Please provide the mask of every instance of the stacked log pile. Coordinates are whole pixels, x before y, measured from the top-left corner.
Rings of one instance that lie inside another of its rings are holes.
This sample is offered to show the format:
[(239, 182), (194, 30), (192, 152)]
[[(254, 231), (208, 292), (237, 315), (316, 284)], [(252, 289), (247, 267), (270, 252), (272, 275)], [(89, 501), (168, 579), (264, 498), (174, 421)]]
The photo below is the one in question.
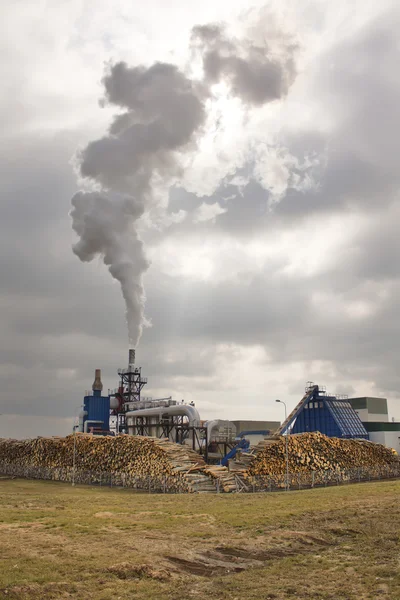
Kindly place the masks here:
[[(238, 459), (230, 462), (228, 467), (206, 465), (202, 457), (188, 447), (172, 443), (165, 439), (121, 435), (114, 437), (99, 437), (88, 434), (77, 434), (64, 437), (38, 438), (31, 440), (0, 440), (0, 469), (7, 467), (7, 474), (65, 481), (71, 481), (73, 473), (76, 482), (87, 483), (109, 483), (130, 487), (177, 492), (235, 492), (284, 486), (286, 474), (286, 437), (276, 437), (263, 440), (249, 453), (238, 453)], [(288, 436), (289, 474), (290, 486), (308, 486), (329, 481), (357, 479), (357, 475), (382, 476), (388, 473), (400, 475), (400, 458), (385, 446), (362, 440), (329, 438), (317, 432)], [(73, 468), (75, 443), (75, 470)]]
[(14, 466), (16, 475), (22, 471), (44, 473), (48, 472), (49, 478), (70, 481), (72, 476), (75, 444), (75, 469), (76, 481), (86, 482), (89, 478), (92, 483), (96, 475), (101, 478), (105, 474), (113, 474), (114, 483), (135, 487), (144, 487), (151, 485), (167, 486), (168, 491), (197, 492), (215, 491), (216, 487), (212, 479), (204, 472), (205, 462), (197, 453), (187, 447), (171, 443), (167, 440), (154, 438), (129, 436), (125, 435), (101, 437), (85, 434), (76, 434), (75, 438), (71, 435), (64, 438), (54, 437), (20, 441), (16, 440), (0, 440), (0, 462), (10, 467)]
[(216, 465), (209, 465), (204, 468), (204, 473), (205, 473), (215, 480), (215, 484), (218, 490), (222, 492), (232, 492), (237, 491), (237, 482), (234, 474), (230, 472), (228, 468), (224, 466)]
[[(350, 439), (330, 438), (318, 432), (292, 435), (287, 438), (288, 448), (288, 458), (290, 478), (293, 485), (300, 481), (306, 485), (313, 472), (313, 481), (324, 480), (328, 476), (346, 478), (356, 477), (355, 471), (366, 470), (372, 477), (376, 474), (384, 476), (386, 470), (400, 467), (399, 458), (389, 449), (382, 445), (359, 439)], [(283, 483), (286, 471), (286, 440), (283, 436), (276, 439), (267, 439), (260, 442), (252, 454), (242, 454), (238, 462), (232, 469), (237, 472), (241, 472), (247, 477), (273, 478), (275, 482)]]

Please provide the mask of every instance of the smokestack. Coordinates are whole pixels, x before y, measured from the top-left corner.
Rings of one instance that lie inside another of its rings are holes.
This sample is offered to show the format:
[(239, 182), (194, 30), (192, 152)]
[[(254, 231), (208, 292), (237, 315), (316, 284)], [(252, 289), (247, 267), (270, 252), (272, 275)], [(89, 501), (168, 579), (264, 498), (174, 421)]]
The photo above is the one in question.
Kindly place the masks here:
[(92, 386), (92, 390), (95, 391), (102, 391), (103, 387), (103, 385), (101, 379), (101, 371), (100, 369), (96, 369), (95, 372), (95, 378), (94, 382)]
[[(183, 186), (200, 196), (204, 195), (203, 186), (199, 188), (190, 166), (200, 143), (208, 128), (217, 126), (214, 84), (226, 83), (226, 95), (238, 98), (243, 104), (243, 118), (247, 118), (247, 107), (266, 104), (286, 96), (296, 74), (295, 59), (297, 40), (275, 26), (275, 19), (261, 15), (264, 22), (252, 26), (250, 30), (256, 37), (242, 40), (229, 36), (223, 25), (202, 25), (193, 27), (190, 50), (203, 62), (203, 79), (194, 77), (174, 64), (158, 61), (149, 66), (139, 65), (129, 67), (125, 62), (109, 63), (102, 81), (105, 91), (104, 102), (118, 109), (105, 135), (88, 143), (77, 155), (78, 178), (85, 181), (84, 188), (73, 196), (71, 213), (72, 226), (78, 238), (72, 250), (83, 263), (100, 257), (114, 279), (119, 281), (126, 306), (129, 345), (137, 347), (144, 327), (149, 324), (144, 315), (145, 298), (143, 276), (150, 265), (140, 235), (142, 228), (139, 224), (143, 214), (151, 221), (154, 207), (167, 201), (169, 189), (189, 178)], [(228, 174), (237, 169), (235, 153), (232, 164), (224, 162), (219, 167), (219, 178), (205, 186), (212, 194)], [(261, 163), (254, 166), (257, 181), (261, 181), (259, 173), (265, 159), (261, 158)], [(254, 159), (253, 144), (246, 143), (252, 165)], [(272, 43), (265, 41), (264, 32), (269, 34)]]
[(133, 367), (135, 363), (135, 349), (129, 349), (129, 367)]

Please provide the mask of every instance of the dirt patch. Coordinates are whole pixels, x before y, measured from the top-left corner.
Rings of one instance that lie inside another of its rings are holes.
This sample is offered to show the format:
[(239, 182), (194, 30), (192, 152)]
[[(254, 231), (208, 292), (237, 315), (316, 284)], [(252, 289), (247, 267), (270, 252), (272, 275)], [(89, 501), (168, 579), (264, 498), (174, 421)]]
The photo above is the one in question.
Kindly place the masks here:
[(199, 559), (195, 560), (188, 560), (173, 556), (165, 556), (169, 561), (177, 566), (179, 571), (183, 571), (192, 575), (206, 576), (223, 575), (240, 572), (245, 570), (247, 566), (233, 564), (231, 563), (225, 562), (221, 564), (216, 564), (215, 562), (207, 561), (206, 557), (203, 557), (203, 560)]
[(30, 532), (28, 531), (37, 529), (41, 529), (45, 528), (43, 523), (31, 522), (26, 522), (22, 524), (20, 523), (14, 523), (0, 524), (0, 530), (17, 530), (18, 532), (25, 531)]
[[(2, 565), (0, 598), (16, 600), (46, 600), (152, 598), (159, 600), (181, 598), (194, 600), (213, 599), (279, 600), (297, 598), (301, 600), (400, 599), (400, 585), (398, 581), (398, 546), (400, 511), (398, 502), (400, 482), (307, 491), (296, 494), (195, 496), (141, 495), (129, 491), (82, 488), (74, 489), (67, 485), (21, 481), (16, 483), (0, 482), (0, 513), (18, 523), (0, 523), (0, 552), (6, 559)], [(26, 504), (38, 506), (41, 501), (45, 507), (65, 505), (65, 510), (28, 513), (25, 508)], [(145, 561), (150, 570), (140, 568)], [(40, 526), (30, 527), (31, 521)]]
[(207, 550), (201, 553), (192, 553), (190, 559), (169, 555), (165, 557), (168, 561), (178, 567), (179, 571), (201, 576), (211, 576), (233, 574), (247, 569), (261, 567), (268, 562), (292, 556), (310, 553), (327, 546), (331, 547), (332, 543), (322, 538), (298, 532), (289, 532), (294, 534), (288, 538), (297, 545), (285, 546), (273, 546), (265, 548), (250, 546), (218, 546)]
[(333, 545), (333, 543), (332, 542), (322, 538), (312, 535), (306, 534), (308, 535), (303, 535), (299, 536), (298, 541), (299, 543), (307, 545), (329, 546)]
[(59, 600), (73, 597), (74, 587), (71, 583), (65, 582), (50, 582), (44, 585), (35, 584), (25, 585), (16, 585), (4, 589), (0, 589), (0, 598), (6, 598), (12, 600), (24, 600), (28, 599), (35, 600)]
[(220, 555), (224, 556), (237, 557), (245, 560), (263, 562), (296, 554), (295, 550), (281, 549), (273, 549), (262, 551), (263, 550), (244, 549), (232, 547), (217, 547), (216, 550)]
[[(279, 529), (281, 530), (271, 529), (268, 534), (268, 536), (263, 537), (263, 542), (268, 544), (272, 540), (281, 544), (285, 544), (289, 543), (294, 544), (306, 544), (322, 546), (328, 546), (332, 545), (333, 541), (314, 533), (312, 534), (305, 530), (299, 530)], [(326, 532), (331, 532), (331, 530), (327, 528)]]
[(182, 571), (195, 575), (206, 576), (227, 575), (237, 573), (251, 568), (263, 566), (265, 562), (293, 555), (304, 552), (304, 548), (297, 551), (290, 549), (281, 549), (275, 548), (267, 550), (259, 550), (244, 548), (219, 546), (201, 553), (193, 555), (191, 560), (169, 555), (165, 557)]
[(111, 566), (106, 571), (115, 575), (120, 579), (141, 579), (145, 578), (154, 579), (160, 581), (166, 581), (171, 578), (171, 573), (165, 569), (155, 569), (146, 564), (135, 565), (126, 562)]
[(341, 536), (355, 537), (362, 534), (362, 531), (353, 529), (352, 528), (338, 527), (329, 527), (327, 530), (328, 532), (336, 535)]
[(35, 598), (40, 593), (41, 589), (40, 585), (34, 584), (29, 585), (13, 586), (9, 588), (0, 589), (1, 598), (31, 598), (31, 597)]

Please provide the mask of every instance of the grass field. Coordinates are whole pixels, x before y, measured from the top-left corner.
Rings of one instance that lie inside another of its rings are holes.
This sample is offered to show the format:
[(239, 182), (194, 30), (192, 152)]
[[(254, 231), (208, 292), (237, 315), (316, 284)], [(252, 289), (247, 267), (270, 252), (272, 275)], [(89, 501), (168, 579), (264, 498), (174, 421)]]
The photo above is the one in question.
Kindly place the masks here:
[(70, 486), (62, 483), (0, 479), (0, 598), (25, 599), (122, 599), (219, 599), (244, 600), (305, 598), (310, 599), (377, 599), (400, 600), (400, 482), (383, 482), (286, 493), (243, 495), (147, 495), (129, 491)]

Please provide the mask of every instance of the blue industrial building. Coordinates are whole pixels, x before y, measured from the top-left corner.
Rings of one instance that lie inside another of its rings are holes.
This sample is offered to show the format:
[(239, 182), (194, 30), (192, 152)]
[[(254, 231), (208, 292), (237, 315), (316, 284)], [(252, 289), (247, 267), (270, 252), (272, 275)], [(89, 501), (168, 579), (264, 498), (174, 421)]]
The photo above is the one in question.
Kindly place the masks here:
[(110, 396), (102, 396), (102, 392), (103, 386), (101, 380), (101, 373), (99, 369), (96, 369), (95, 379), (92, 387), (93, 393), (84, 397), (84, 401), (82, 417), (83, 417), (81, 431), (105, 432), (109, 432), (110, 406)]
[(330, 437), (349, 438), (360, 438), (369, 439), (368, 433), (360, 418), (346, 397), (341, 397), (328, 395), (324, 389), (310, 382), (309, 382), (306, 388), (305, 393), (302, 399), (280, 427), (277, 433), (281, 434), (290, 433), (297, 434), (295, 433), (313, 432), (318, 431)]

